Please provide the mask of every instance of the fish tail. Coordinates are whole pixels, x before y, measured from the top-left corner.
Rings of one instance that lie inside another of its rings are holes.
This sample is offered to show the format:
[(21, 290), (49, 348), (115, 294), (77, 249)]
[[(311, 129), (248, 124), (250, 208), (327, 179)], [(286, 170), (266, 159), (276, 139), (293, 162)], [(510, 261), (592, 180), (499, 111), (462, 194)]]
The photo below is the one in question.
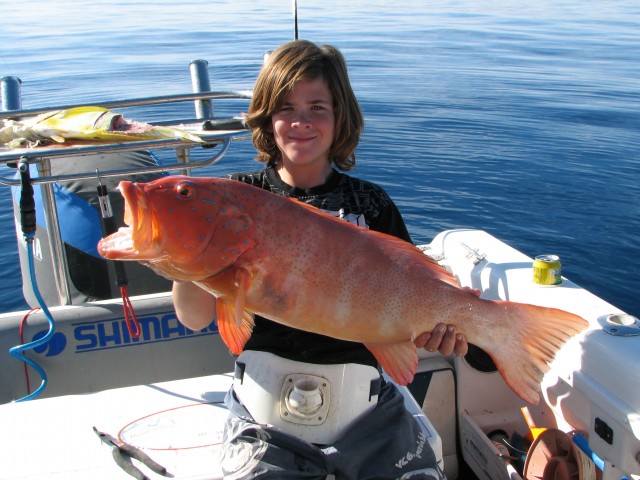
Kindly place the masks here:
[(572, 337), (586, 328), (590, 324), (581, 317), (559, 309), (509, 302), (494, 302), (507, 313), (506, 321), (511, 323), (510, 334), (492, 354), (496, 366), (507, 384), (524, 400), (535, 405), (539, 400), (539, 390), (544, 375), (549, 369), (549, 364), (554, 358), (558, 350)]
[(23, 136), (22, 129), (22, 125), (18, 122), (11, 120), (0, 119), (0, 143), (9, 143), (10, 141)]
[(4, 123), (0, 123), (0, 143), (6, 143), (13, 139), (14, 138), (13, 133), (13, 128), (10, 126), (5, 126), (5, 124)]

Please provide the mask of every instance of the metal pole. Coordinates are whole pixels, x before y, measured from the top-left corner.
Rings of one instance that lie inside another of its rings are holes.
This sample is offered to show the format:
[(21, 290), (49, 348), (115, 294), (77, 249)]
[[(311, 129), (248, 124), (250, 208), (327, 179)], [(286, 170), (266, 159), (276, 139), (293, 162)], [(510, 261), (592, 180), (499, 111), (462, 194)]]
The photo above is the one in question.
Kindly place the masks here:
[[(198, 59), (190, 62), (189, 66), (191, 75), (193, 93), (211, 92), (211, 87), (208, 72), (208, 62), (202, 59)], [(214, 118), (213, 102), (209, 99), (196, 99), (194, 103), (196, 118), (201, 120)], [(177, 157), (179, 162), (186, 164), (190, 156), (190, 151), (185, 148), (176, 148)], [(191, 169), (184, 169), (182, 173), (185, 175), (191, 175)]]
[(298, 40), (299, 35), (298, 28), (298, 11), (297, 0), (293, 0), (293, 10), (294, 30), (294, 40)]
[[(47, 227), (47, 237), (49, 242), (52, 257), (53, 271), (55, 283), (57, 287), (59, 305), (71, 305), (71, 299), (68, 276), (69, 269), (65, 250), (61, 235), (60, 227), (55, 198), (54, 187), (52, 183), (41, 184), (41, 188), (45, 219), (45, 223)], [(37, 163), (38, 175), (42, 177), (51, 176), (51, 171), (50, 160), (46, 158)]]
[[(251, 91), (231, 91), (209, 92), (181, 94), (139, 98), (99, 102), (94, 105), (96, 106), (112, 109), (145, 105), (157, 105), (202, 99), (250, 99), (252, 95)], [(24, 109), (20, 110), (20, 116), (29, 116), (47, 112), (54, 110), (65, 110), (76, 107), (86, 106), (86, 103), (56, 105), (30, 109)], [(4, 112), (0, 112), (0, 118), (7, 118), (11, 116)], [(157, 124), (167, 123), (165, 122), (153, 122)]]
[(0, 91), (2, 110), (6, 111), (17, 110), (21, 109), (21, 82), (20, 78), (12, 76), (7, 76), (0, 79)]
[[(208, 72), (208, 61), (200, 59), (190, 62), (190, 68), (192, 83), (192, 91), (195, 93), (211, 92), (211, 87)], [(213, 108), (213, 102), (209, 99), (194, 100), (196, 116), (199, 119), (208, 119), (213, 118), (214, 113)]]

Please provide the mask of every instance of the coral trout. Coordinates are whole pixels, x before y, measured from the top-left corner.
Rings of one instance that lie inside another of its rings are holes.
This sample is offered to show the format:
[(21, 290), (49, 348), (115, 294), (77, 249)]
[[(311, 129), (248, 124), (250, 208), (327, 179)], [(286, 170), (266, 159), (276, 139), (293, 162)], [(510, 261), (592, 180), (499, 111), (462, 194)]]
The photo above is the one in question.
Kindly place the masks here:
[(504, 301), (485, 300), (458, 286), (452, 276), (432, 259), (407, 242), (339, 220), (299, 201), (279, 196), (250, 185), (228, 179), (173, 176), (142, 184), (121, 181), (119, 188), (125, 199), (125, 228), (101, 240), (98, 247), (100, 254), (109, 259), (141, 261), (167, 277), (197, 283), (216, 297), (218, 327), (223, 340), (234, 354), (239, 354), (252, 332), (254, 314), (300, 329), (346, 340), (361, 342), (371, 351), (392, 379), (402, 385), (412, 382), (419, 358), (413, 340), (421, 333), (431, 331), (439, 323), (453, 324), (469, 341), (486, 351), (492, 358), (507, 384), (524, 400), (535, 404), (539, 399), (539, 384), (557, 350), (571, 337), (587, 327), (588, 322), (582, 318), (561, 310)]
[(58, 143), (64, 143), (68, 140), (78, 140), (100, 142), (120, 142), (172, 138), (202, 143), (204, 141), (198, 136), (177, 128), (161, 126), (154, 126), (146, 123), (127, 120), (122, 115), (101, 107), (91, 106), (84, 106), (44, 113), (37, 116), (18, 121), (14, 120), (0, 120), (0, 142), (12, 148)]

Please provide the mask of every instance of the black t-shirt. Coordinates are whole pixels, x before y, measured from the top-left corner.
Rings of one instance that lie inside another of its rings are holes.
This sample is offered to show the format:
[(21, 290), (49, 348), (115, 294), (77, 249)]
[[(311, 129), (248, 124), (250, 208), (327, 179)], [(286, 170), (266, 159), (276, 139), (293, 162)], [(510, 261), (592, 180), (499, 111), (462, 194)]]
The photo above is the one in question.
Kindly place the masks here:
[[(295, 198), (357, 225), (392, 235), (410, 242), (412, 241), (399, 211), (386, 192), (378, 185), (358, 179), (334, 170), (325, 184), (306, 190), (291, 186), (283, 182), (273, 166), (259, 171), (231, 174), (229, 178), (247, 183), (283, 196)], [(245, 346), (246, 350), (266, 351), (288, 359), (311, 363), (327, 364), (354, 363), (377, 366), (377, 362), (369, 350), (360, 343), (341, 340), (288, 327), (256, 315), (254, 329), (252, 335)]]

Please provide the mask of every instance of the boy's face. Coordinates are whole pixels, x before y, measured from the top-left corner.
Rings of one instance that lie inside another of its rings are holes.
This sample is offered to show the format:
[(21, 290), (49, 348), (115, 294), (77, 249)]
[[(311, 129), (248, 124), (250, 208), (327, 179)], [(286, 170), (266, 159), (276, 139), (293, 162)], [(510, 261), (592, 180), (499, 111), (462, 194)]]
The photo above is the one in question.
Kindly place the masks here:
[(321, 77), (312, 80), (304, 79), (297, 82), (286, 99), (283, 107), (272, 115), (272, 126), (275, 140), (282, 154), (283, 168), (291, 168), (313, 166), (323, 168), (330, 168), (329, 157), (330, 149), (334, 139), (335, 119), (332, 95), (325, 80)]

